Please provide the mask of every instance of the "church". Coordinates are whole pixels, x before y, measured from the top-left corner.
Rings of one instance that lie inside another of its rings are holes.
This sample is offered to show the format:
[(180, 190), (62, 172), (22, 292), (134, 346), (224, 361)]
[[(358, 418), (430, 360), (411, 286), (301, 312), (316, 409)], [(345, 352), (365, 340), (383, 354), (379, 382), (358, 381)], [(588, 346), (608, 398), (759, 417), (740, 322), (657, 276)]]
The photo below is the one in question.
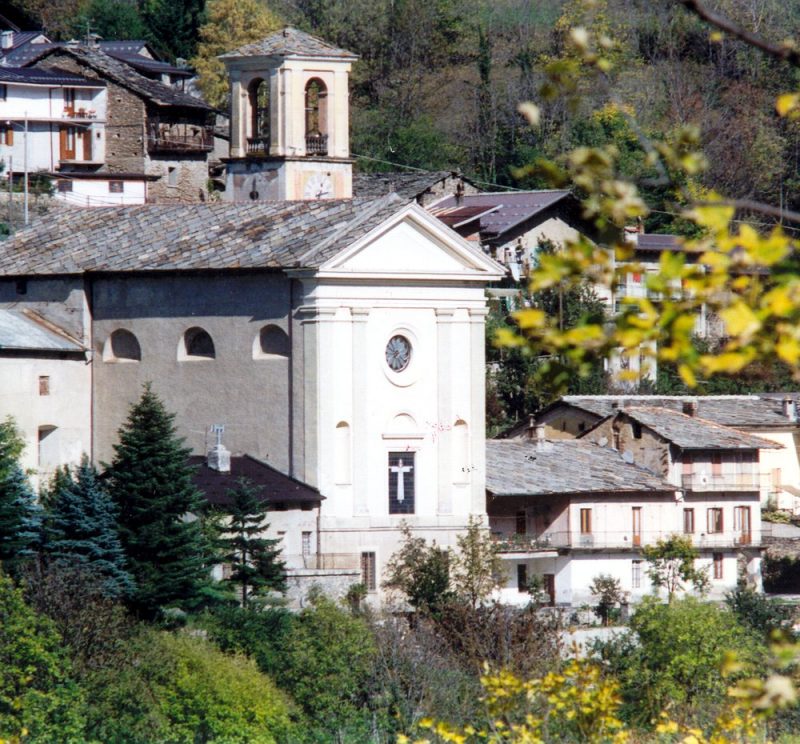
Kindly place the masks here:
[(24, 464), (45, 480), (59, 464), (76, 462), (84, 451), (96, 462), (109, 462), (119, 427), (147, 381), (175, 415), (178, 431), (201, 464), (200, 482), (213, 491), (214, 476), (230, 480), (245, 472), (269, 485), (271, 533), (282, 538), (287, 562), (299, 588), (316, 582), (342, 590), (362, 580), (377, 599), (383, 567), (399, 544), (401, 524), (442, 546), (451, 546), (472, 515), (485, 515), (484, 338), (486, 285), (502, 277), (505, 269), (415, 203), (390, 195), (377, 199), (353, 199), (348, 128), (348, 75), (356, 56), (294, 29), (286, 29), (223, 56), (231, 81), (231, 134), (225, 201), (189, 205), (169, 204), (65, 210), (0, 244), (0, 368), (3, 372), (2, 414), (15, 417), (27, 441)]

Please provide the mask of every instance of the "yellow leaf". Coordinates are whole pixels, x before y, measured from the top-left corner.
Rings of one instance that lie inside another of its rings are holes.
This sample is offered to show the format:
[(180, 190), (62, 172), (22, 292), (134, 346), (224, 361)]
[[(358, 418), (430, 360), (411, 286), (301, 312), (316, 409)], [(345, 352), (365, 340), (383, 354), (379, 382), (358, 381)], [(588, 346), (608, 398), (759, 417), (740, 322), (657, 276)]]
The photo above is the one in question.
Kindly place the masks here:
[(800, 103), (800, 94), (794, 93), (786, 93), (788, 94), (783, 94), (778, 97), (776, 103), (776, 110), (780, 116), (785, 116), (790, 112), (797, 108)]
[(730, 306), (720, 311), (720, 316), (725, 324), (728, 335), (733, 336), (747, 336), (751, 335), (759, 330), (761, 326), (761, 322), (752, 310), (742, 301), (737, 301)]
[(800, 343), (794, 338), (782, 338), (777, 342), (775, 349), (779, 358), (791, 366), (797, 365), (800, 360)]
[(680, 364), (678, 368), (678, 373), (682, 380), (688, 387), (693, 388), (696, 386), (697, 382), (696, 377), (692, 369), (686, 364)]
[(715, 232), (720, 232), (726, 230), (735, 212), (734, 207), (720, 204), (716, 205), (699, 206), (692, 210), (691, 215), (699, 225)]

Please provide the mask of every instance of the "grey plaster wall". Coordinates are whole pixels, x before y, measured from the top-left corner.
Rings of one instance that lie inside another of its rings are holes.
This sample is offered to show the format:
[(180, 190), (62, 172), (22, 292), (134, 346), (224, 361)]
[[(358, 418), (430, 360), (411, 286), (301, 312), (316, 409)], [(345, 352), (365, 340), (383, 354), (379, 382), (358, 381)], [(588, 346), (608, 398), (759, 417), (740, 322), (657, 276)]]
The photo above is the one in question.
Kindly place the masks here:
[[(224, 444), (234, 453), (252, 453), (284, 471), (290, 469), (290, 387), (291, 361), (289, 357), (253, 358), (253, 344), (263, 326), (273, 324), (288, 332), (290, 282), (283, 274), (257, 272), (236, 274), (137, 276), (95, 279), (91, 289), (93, 313), (94, 351), (94, 457), (108, 461), (113, 455), (112, 445), (132, 403), (139, 399), (143, 384), (149, 380), (170, 411), (175, 412), (178, 431), (195, 454), (204, 454), (210, 438), (207, 432), (212, 424), (225, 424)], [(179, 360), (179, 345), (186, 330), (196, 325), (206, 330), (212, 336), (217, 357), (213, 359)], [(104, 347), (113, 331), (122, 328), (135, 334), (141, 348), (141, 362), (103, 360)]]

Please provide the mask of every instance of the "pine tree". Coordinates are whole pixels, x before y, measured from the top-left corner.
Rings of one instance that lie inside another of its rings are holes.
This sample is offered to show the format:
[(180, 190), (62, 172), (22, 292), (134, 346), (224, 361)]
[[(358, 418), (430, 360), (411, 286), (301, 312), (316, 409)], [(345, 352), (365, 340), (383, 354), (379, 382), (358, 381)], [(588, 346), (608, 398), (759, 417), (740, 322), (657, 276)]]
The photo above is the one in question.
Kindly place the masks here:
[(191, 468), (186, 464), (190, 452), (176, 435), (174, 416), (166, 411), (161, 401), (147, 383), (140, 401), (132, 407), (127, 420), (119, 431), (120, 442), (114, 446), (115, 456), (108, 470), (108, 490), (119, 510), (120, 537), (136, 587), (130, 603), (144, 616), (153, 616), (159, 609), (170, 605), (193, 606), (199, 601), (208, 582), (209, 550), (199, 518), (204, 504), (201, 494), (193, 485)]
[(36, 501), (34, 493), (23, 470), (18, 464), (14, 463), (0, 483), (0, 563), (9, 574), (14, 575), (22, 562), (35, 556), (41, 544), (42, 524), (42, 512)]
[(259, 491), (248, 479), (240, 479), (235, 489), (228, 492), (231, 502), (228, 508), (231, 519), (227, 532), (229, 536), (221, 540), (225, 554), (225, 559), (233, 565), (230, 582), (240, 586), (242, 602), (245, 607), (251, 597), (266, 589), (286, 592), (286, 576), (285, 565), (280, 559), (279, 540), (260, 537), (270, 527), (266, 522), (267, 505), (259, 497)]
[(117, 507), (100, 484), (96, 470), (85, 456), (76, 472), (76, 479), (69, 478), (65, 481), (61, 477), (59, 490), (55, 494), (48, 522), (48, 535), (47, 552), (52, 559), (82, 569), (88, 577), (95, 579), (106, 596), (114, 598), (130, 595), (134, 587), (132, 578), (126, 567), (126, 557), (119, 538), (117, 519)]

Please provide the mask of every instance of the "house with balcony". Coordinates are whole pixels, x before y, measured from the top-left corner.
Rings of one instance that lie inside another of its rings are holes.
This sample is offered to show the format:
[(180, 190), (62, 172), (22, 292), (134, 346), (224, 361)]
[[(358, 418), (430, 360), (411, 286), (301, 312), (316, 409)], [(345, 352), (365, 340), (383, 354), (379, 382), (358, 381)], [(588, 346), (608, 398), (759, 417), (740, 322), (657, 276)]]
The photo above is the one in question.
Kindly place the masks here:
[(590, 601), (589, 584), (599, 572), (617, 577), (633, 601), (649, 591), (639, 548), (675, 533), (688, 535), (700, 553), (699, 563), (708, 570), (712, 597), (720, 597), (742, 578), (759, 587), (761, 543), (760, 493), (769, 481), (760, 455), (782, 449), (781, 443), (698, 418), (691, 413), (646, 406), (625, 406), (601, 418), (574, 438), (546, 439), (546, 427), (541, 423), (531, 430), (536, 436), (487, 443), (487, 513), (511, 568), (510, 582), (503, 591), (505, 599), (524, 601), (525, 588), (531, 573), (542, 576), (554, 604), (577, 604)]
[[(213, 125), (213, 109), (203, 101), (136, 70), (131, 64), (104, 52), (99, 46), (55, 45), (37, 56), (30, 69), (67, 71), (102, 83), (108, 92), (105, 120), (105, 150), (103, 163), (92, 163), (96, 167), (90, 176), (69, 157), (59, 160), (55, 170), (58, 193), (70, 202), (84, 206), (94, 206), (111, 203), (125, 204), (195, 202), (204, 200), (208, 193), (208, 160), (214, 146)], [(77, 177), (101, 184), (91, 195), (74, 193)], [(116, 201), (109, 201), (110, 194), (116, 194)]]
[(75, 193), (80, 193), (85, 185), (80, 176), (92, 173), (104, 164), (106, 145), (107, 86), (105, 81), (56, 68), (46, 69), (0, 67), (0, 157), (5, 177), (19, 178), (25, 173), (47, 175), (65, 168), (76, 173)]

